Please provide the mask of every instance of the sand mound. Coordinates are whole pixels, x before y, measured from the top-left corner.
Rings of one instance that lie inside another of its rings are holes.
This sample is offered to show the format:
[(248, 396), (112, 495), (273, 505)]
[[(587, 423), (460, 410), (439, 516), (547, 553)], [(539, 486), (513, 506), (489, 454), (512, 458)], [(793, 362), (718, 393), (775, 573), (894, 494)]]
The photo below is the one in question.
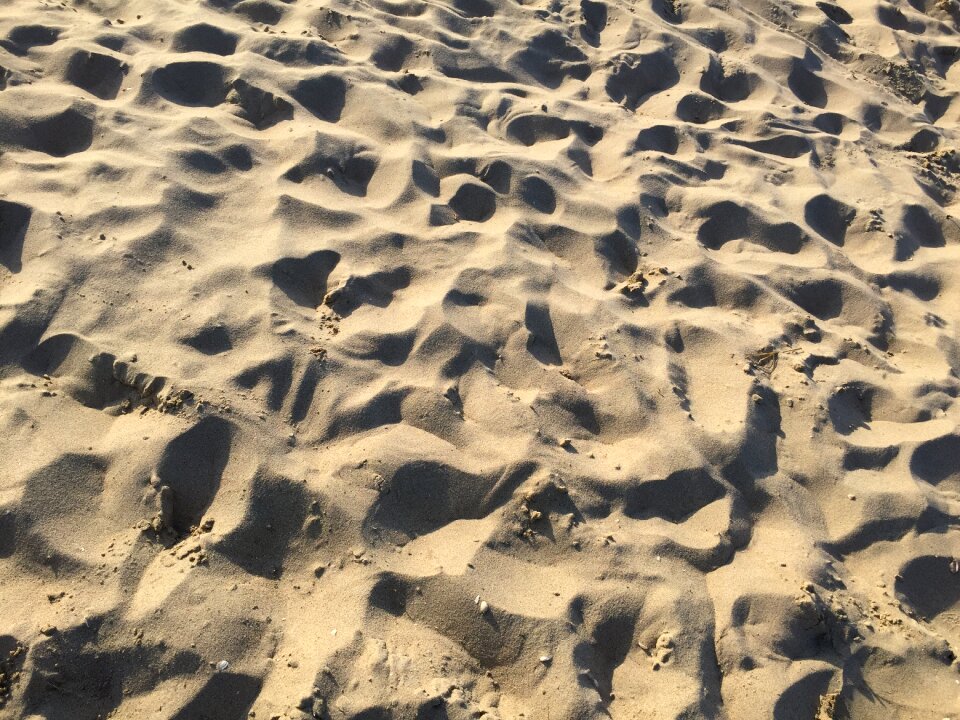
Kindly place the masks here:
[(62, 3), (9, 0), (0, 7), (0, 717), (28, 719), (516, 718), (903, 718), (955, 718), (960, 701), (960, 223), (957, 219), (959, 6), (952, 0), (640, 0), (68, 0)]

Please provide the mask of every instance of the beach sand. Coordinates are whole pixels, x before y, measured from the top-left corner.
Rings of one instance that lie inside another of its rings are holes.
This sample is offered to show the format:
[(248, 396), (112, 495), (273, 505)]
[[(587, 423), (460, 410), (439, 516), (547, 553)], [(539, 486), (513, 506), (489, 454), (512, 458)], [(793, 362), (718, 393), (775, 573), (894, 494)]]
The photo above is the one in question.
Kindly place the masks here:
[(960, 5), (954, 0), (580, 0), (5, 0), (0, 6), (0, 717), (17, 719), (328, 720), (932, 719), (960, 718), (960, 227), (957, 219)]

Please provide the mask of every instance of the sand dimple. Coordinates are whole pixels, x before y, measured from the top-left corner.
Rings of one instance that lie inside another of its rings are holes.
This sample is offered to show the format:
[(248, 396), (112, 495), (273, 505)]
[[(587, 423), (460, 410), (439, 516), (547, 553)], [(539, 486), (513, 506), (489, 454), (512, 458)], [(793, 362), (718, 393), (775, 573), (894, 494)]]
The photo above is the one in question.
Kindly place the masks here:
[(0, 715), (27, 718), (483, 718), (945, 718), (959, 706), (960, 604), (960, 361), (956, 7), (936, 0), (562, 2), (491, 0), (241, 0), (45, 3), (9, 0), (0, 7), (0, 600)]

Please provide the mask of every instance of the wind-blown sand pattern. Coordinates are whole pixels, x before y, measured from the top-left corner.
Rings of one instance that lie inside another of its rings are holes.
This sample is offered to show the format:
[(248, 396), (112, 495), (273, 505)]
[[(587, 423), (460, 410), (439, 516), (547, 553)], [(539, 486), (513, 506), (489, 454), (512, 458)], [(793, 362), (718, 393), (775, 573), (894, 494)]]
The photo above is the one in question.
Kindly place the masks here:
[(954, 0), (636, 0), (202, 0), (7, 0), (0, 8), (0, 710), (2, 718), (338, 719), (931, 718), (960, 717), (960, 228), (957, 213), (960, 7)]

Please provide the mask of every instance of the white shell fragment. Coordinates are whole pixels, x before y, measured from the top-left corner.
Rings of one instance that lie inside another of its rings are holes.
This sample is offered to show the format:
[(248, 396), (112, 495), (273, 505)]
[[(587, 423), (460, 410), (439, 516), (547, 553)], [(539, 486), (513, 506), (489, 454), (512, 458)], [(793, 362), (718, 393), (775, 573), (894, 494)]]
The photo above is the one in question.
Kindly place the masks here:
[(489, 609), (489, 604), (485, 601), (480, 601), (479, 606), (479, 610), (481, 614), (485, 614)]
[(553, 659), (552, 655), (547, 654), (539, 656), (539, 661), (544, 664), (549, 664)]
[(217, 663), (216, 668), (217, 672), (226, 672), (230, 668), (230, 664), (227, 660), (222, 660)]

